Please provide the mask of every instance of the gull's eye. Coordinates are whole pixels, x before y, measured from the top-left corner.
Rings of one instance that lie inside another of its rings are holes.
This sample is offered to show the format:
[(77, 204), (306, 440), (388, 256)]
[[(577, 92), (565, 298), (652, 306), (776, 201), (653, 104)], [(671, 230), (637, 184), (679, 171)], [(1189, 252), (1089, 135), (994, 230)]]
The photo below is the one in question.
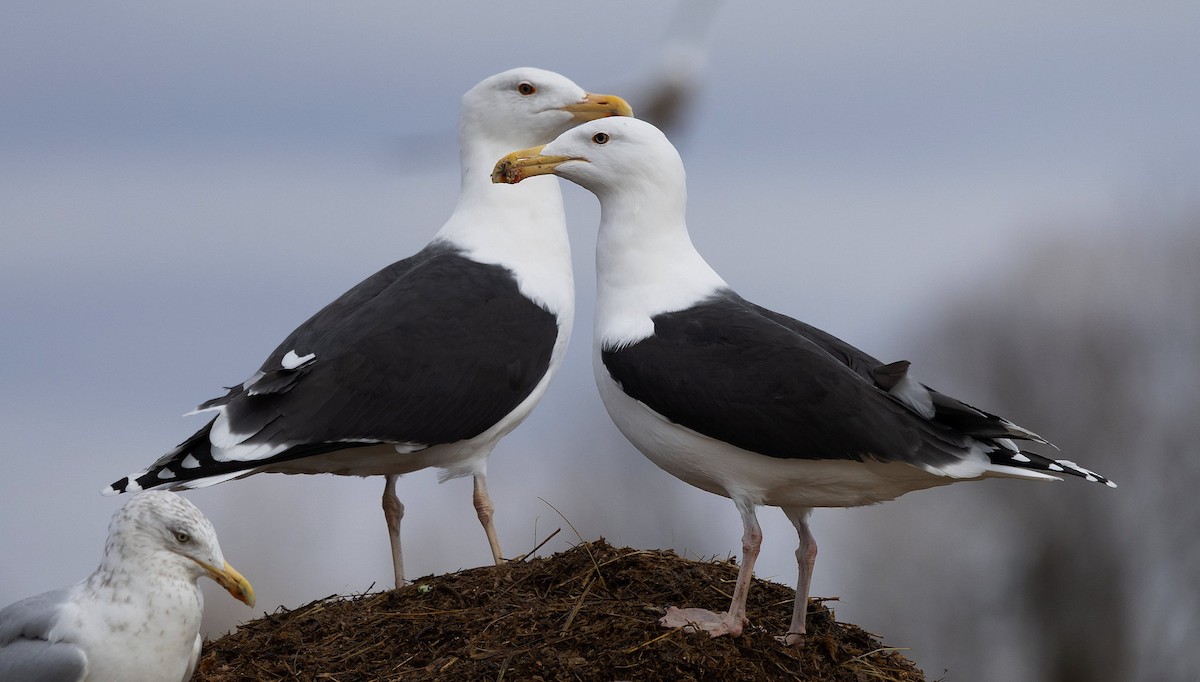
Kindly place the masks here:
[(610, 137), (607, 133), (602, 132), (598, 132), (591, 138), (593, 142), (599, 145), (604, 145), (609, 141)]
[(537, 92), (537, 88), (531, 82), (523, 81), (517, 85), (517, 89), (518, 93), (524, 96), (530, 96)]
[(186, 544), (190, 542), (191, 538), (189, 534), (183, 531), (175, 531), (174, 536), (175, 540), (181, 544)]

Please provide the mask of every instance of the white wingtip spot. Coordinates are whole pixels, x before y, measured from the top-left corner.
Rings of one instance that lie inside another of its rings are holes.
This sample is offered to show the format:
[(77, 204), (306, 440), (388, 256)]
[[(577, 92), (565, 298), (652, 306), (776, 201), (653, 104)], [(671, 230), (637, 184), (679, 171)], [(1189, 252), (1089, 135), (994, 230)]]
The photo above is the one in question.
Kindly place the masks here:
[(111, 485), (110, 485), (101, 490), (101, 496), (114, 496), (120, 493)]
[(298, 356), (295, 350), (289, 350), (281, 360), (282, 369), (289, 370), (295, 369), (308, 362), (312, 361), (315, 357), (315, 353), (310, 353), (303, 356)]
[(181, 461), (180, 466), (185, 469), (194, 469), (200, 467), (200, 463), (198, 459), (193, 455), (189, 454)]
[(165, 467), (158, 471), (156, 475), (158, 479), (163, 480), (169, 480), (175, 478), (176, 473)]
[(134, 477), (130, 476), (128, 480), (128, 484), (126, 488), (125, 492), (129, 493), (133, 493), (140, 492), (143, 490), (142, 486), (138, 484)]
[(1011, 459), (1016, 462), (1027, 463), (1031, 462), (1031, 459), (1023, 454), (1019, 453), (1012, 455)]
[(1063, 467), (1056, 463), (1052, 463), (1047, 466), (1047, 468), (1052, 471), (1057, 471), (1061, 472), (1066, 470)]
[(1109, 481), (1105, 481), (1106, 486), (1110, 487), (1111, 488), (1116, 488), (1119, 486), (1118, 485), (1110, 480)]

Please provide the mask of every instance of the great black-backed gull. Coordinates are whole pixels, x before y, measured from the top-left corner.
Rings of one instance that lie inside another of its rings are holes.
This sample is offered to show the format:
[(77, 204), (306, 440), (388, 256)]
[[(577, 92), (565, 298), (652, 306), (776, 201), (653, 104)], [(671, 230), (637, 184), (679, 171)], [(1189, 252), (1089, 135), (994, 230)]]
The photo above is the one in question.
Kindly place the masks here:
[(136, 495), (113, 515), (101, 565), (86, 579), (70, 587), (28, 598), (0, 609), (0, 680), (34, 682), (80, 682), (91, 681), (154, 682), (190, 680), (201, 649), (200, 625), (204, 601), (196, 581), (207, 574), (239, 600), (252, 607), (255, 599), (251, 585), (225, 561), (212, 525), (193, 504), (170, 492), (150, 492)]
[(866, 505), (893, 499), (912, 490), (995, 476), (1054, 481), (1061, 472), (1113, 486), (1106, 478), (1068, 461), (1051, 459), (1019, 448), (1013, 440), (1047, 442), (1027, 429), (926, 387), (910, 376), (908, 362), (883, 363), (825, 332), (743, 299), (706, 263), (693, 246), (685, 222), (685, 170), (676, 150), (659, 130), (640, 120), (594, 121), (566, 132), (547, 146), (514, 152), (497, 163), (493, 180), (517, 183), (531, 176), (553, 173), (591, 190), (600, 200), (601, 216), (597, 246), (598, 297), (595, 324), (595, 376), (605, 407), (622, 433), (656, 465), (692, 485), (733, 499), (743, 519), (743, 561), (728, 612), (670, 608), (662, 624), (699, 629), (714, 635), (739, 635), (745, 622), (745, 602), (761, 540), (756, 506), (780, 506), (799, 533), (797, 593), (790, 630), (779, 639), (795, 646), (803, 641), (808, 591), (817, 549), (807, 523), (812, 508)]
[(486, 458), (499, 440), (523, 421), (543, 395), (565, 352), (572, 324), (574, 300), (570, 253), (559, 186), (551, 177), (522, 188), (497, 186), (488, 181), (496, 157), (515, 147), (545, 142), (574, 125), (601, 117), (632, 114), (628, 104), (618, 97), (590, 94), (558, 73), (522, 67), (487, 78), (463, 95), (459, 127), (462, 180), (458, 203), (447, 222), (423, 250), (374, 274), (308, 319), (274, 350), (258, 370), (222, 397), (203, 403), (196, 411), (217, 413), (205, 427), (146, 469), (122, 478), (104, 491), (109, 494), (148, 489), (189, 489), (263, 472), (387, 476), (383, 500), (398, 587), (405, 581), (398, 529), (404, 509), (395, 494), (396, 476), (428, 467), (441, 468), (440, 479), (474, 476), (473, 501), (497, 564), (502, 555), (492, 519), (493, 506), (486, 487)]

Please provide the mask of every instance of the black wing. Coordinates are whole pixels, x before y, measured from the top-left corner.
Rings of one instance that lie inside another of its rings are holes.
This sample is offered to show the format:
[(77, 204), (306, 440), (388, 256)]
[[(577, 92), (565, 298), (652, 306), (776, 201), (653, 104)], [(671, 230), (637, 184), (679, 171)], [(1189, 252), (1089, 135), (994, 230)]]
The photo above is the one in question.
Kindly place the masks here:
[[(475, 437), (500, 421), (525, 399), (546, 374), (559, 330), (556, 316), (520, 293), (514, 275), (504, 267), (471, 261), (451, 246), (438, 243), (369, 277), (310, 318), (281, 343), (252, 378), (200, 408), (220, 408), (245, 452), (258, 445), (263, 453), (286, 448), (267, 457), (250, 456), (243, 461), (228, 461), (211, 447), (212, 422), (136, 479), (145, 488), (258, 467), (264, 464), (374, 443), (407, 443), (415, 449)], [(123, 492), (127, 478), (112, 487)], [(181, 463), (190, 455), (195, 458), (190, 467)]]
[(760, 309), (731, 294), (723, 292), (694, 307), (654, 317), (655, 335), (624, 348), (603, 350), (602, 362), (625, 392), (668, 419), (706, 435), (770, 457), (806, 459), (891, 460), (936, 467), (960, 460), (966, 437), (932, 425), (875, 385), (870, 369), (881, 363), (831, 336), (777, 314), (764, 315)]
[[(906, 360), (885, 364), (857, 348), (822, 330), (790, 317), (744, 300), (730, 291), (727, 297), (746, 306), (763, 317), (783, 326), (810, 341), (860, 376), (895, 398), (891, 392), (907, 372), (909, 364)], [(957, 399), (939, 392), (923, 384), (918, 385), (928, 393), (928, 398), (934, 411), (930, 418), (934, 422), (956, 431), (979, 438), (1009, 438), (1029, 440), (1041, 443), (1049, 443), (1036, 434), (1003, 418), (967, 404)]]
[[(263, 377), (245, 387), (236, 387), (223, 400), (232, 431), (300, 443), (320, 443), (334, 440), (361, 439), (434, 445), (474, 437), (497, 423), (529, 395), (547, 371), (558, 333), (556, 316), (520, 293), (512, 273), (503, 267), (475, 262), (444, 246), (435, 246), (366, 280), (299, 327), (271, 355), (260, 369)], [(316, 355), (312, 361), (292, 370), (281, 369), (281, 361), (290, 351), (299, 356)]]

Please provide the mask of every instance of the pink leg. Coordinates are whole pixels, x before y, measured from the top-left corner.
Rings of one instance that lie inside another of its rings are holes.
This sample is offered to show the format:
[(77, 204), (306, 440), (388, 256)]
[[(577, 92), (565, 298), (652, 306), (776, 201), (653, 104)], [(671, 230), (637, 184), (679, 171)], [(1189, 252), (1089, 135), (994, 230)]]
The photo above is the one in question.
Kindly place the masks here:
[(479, 519), (484, 528), (493, 556), (495, 564), (499, 565), (504, 562), (493, 520), (494, 507), (486, 487), (486, 477), (484, 473), (476, 473), (474, 479), (473, 502)]
[(806, 627), (806, 616), (812, 573), (817, 553), (817, 546), (808, 526), (808, 519), (811, 512), (811, 508), (785, 508), (784, 512), (797, 529), (799, 540), (796, 556), (798, 565), (798, 578), (792, 618), (787, 634), (777, 637), (781, 643), (798, 648), (803, 644)]
[(684, 628), (694, 631), (704, 631), (715, 637), (726, 635), (736, 637), (740, 635), (744, 626), (748, 621), (745, 607), (754, 567), (761, 545), (762, 533), (752, 504), (741, 500), (734, 500), (742, 517), (744, 532), (742, 540), (743, 555), (730, 607), (727, 612), (718, 614), (704, 609), (668, 607), (667, 614), (658, 621), (665, 627)]
[(399, 588), (406, 584), (404, 573), (403, 562), (400, 539), (400, 525), (404, 512), (404, 508), (395, 493), (395, 487), (398, 475), (386, 475), (385, 490), (382, 497), (382, 505), (388, 529), (394, 568), (395, 587)]

